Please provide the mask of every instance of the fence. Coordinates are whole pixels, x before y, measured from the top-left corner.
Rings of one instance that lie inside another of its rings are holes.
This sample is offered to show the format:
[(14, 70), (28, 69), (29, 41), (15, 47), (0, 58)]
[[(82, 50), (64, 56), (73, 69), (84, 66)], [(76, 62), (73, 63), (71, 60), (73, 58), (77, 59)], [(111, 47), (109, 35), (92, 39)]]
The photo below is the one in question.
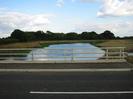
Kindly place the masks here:
[(67, 61), (71, 62), (76, 61), (85, 61), (83, 62), (92, 61), (100, 61), (105, 60), (103, 61), (112, 60), (124, 60), (126, 56), (125, 48), (123, 47), (103, 47), (101, 48), (94, 48), (86, 49), (88, 48), (75, 49), (77, 48), (72, 49), (66, 48), (68, 49), (50, 49), (36, 48), (32, 49), (28, 48), (18, 49), (0, 49), (0, 61), (47, 61), (45, 62), (50, 61)]

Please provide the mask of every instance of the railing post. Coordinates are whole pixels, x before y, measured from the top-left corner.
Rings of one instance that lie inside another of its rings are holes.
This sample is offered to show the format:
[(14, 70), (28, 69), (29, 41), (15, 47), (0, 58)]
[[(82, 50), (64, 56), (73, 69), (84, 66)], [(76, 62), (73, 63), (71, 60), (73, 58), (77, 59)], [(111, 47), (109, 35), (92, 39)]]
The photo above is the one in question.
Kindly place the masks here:
[(122, 54), (124, 60), (125, 58), (125, 48), (123, 46), (123, 51)]
[(74, 59), (74, 49), (72, 47), (72, 58), (71, 60), (73, 63)]
[(33, 50), (31, 54), (32, 54), (32, 62), (34, 59), (34, 55)]
[(64, 52), (63, 50), (64, 54), (64, 61), (66, 61), (66, 52), (68, 52), (64, 49), (63, 48)]
[(109, 57), (109, 50), (110, 49), (106, 48), (106, 58), (108, 61)]
[(120, 56), (120, 60), (122, 57), (122, 49), (120, 47), (120, 54), (119, 52)]

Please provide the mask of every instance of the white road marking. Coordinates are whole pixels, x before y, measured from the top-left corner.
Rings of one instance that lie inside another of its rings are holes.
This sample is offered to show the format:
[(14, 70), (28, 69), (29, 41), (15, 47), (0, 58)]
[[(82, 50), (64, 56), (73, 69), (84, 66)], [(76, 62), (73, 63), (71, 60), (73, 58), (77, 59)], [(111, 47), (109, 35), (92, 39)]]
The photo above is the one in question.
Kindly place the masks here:
[(131, 71), (131, 69), (129, 68), (122, 68), (118, 69), (114, 68), (115, 69), (0, 69), (0, 72), (102, 72), (106, 71), (104, 72), (109, 71), (117, 71), (115, 72), (120, 71)]
[(133, 91), (117, 91), (103, 92), (46, 92), (36, 91), (32, 91), (28, 93), (33, 94), (56, 94), (61, 95), (59, 94), (64, 94), (68, 95), (72, 94), (76, 95), (75, 94), (79, 95), (80, 94), (91, 94), (89, 95), (94, 94), (133, 94)]
[(123, 71), (127, 72), (125, 71), (131, 71), (131, 68), (118, 68), (120, 69), (116, 68), (111, 68), (113, 69), (0, 69), (0, 72), (125, 72)]

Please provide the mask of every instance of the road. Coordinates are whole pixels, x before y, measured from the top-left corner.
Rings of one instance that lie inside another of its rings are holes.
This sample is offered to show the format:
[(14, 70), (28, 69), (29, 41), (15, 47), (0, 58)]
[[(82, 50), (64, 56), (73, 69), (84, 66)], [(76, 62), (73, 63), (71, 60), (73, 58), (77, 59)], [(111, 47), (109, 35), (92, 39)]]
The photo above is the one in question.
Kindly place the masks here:
[(0, 99), (133, 99), (133, 71), (124, 71), (118, 72), (106, 71), (104, 72), (0, 72)]
[(92, 72), (94, 73), (0, 73), (0, 98), (3, 99), (83, 99), (109, 99), (131, 99), (133, 98), (133, 94), (132, 93), (122, 94), (94, 94), (84, 94), (77, 95), (73, 94), (65, 94), (67, 95), (61, 94), (33, 94), (29, 92), (110, 92), (129, 91), (133, 91), (133, 72), (100, 72), (96, 73)]

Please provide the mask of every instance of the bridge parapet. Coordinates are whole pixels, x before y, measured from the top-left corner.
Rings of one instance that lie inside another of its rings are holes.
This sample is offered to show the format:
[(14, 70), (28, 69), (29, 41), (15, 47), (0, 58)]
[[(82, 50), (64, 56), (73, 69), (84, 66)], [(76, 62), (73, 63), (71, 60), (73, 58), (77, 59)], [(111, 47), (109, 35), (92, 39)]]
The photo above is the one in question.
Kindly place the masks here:
[(24, 48), (18, 49), (20, 48), (14, 49), (0, 49), (0, 62), (6, 61), (6, 62), (10, 61), (11, 62), (15, 61), (18, 62), (50, 62), (61, 63), (65, 62), (69, 63), (84, 62), (120, 62), (125, 61), (127, 54), (125, 51), (125, 47), (102, 47), (98, 48), (89, 48), (91, 49), (86, 48), (76, 49), (77, 48), (72, 49), (68, 48), (49, 49), (45, 48)]

